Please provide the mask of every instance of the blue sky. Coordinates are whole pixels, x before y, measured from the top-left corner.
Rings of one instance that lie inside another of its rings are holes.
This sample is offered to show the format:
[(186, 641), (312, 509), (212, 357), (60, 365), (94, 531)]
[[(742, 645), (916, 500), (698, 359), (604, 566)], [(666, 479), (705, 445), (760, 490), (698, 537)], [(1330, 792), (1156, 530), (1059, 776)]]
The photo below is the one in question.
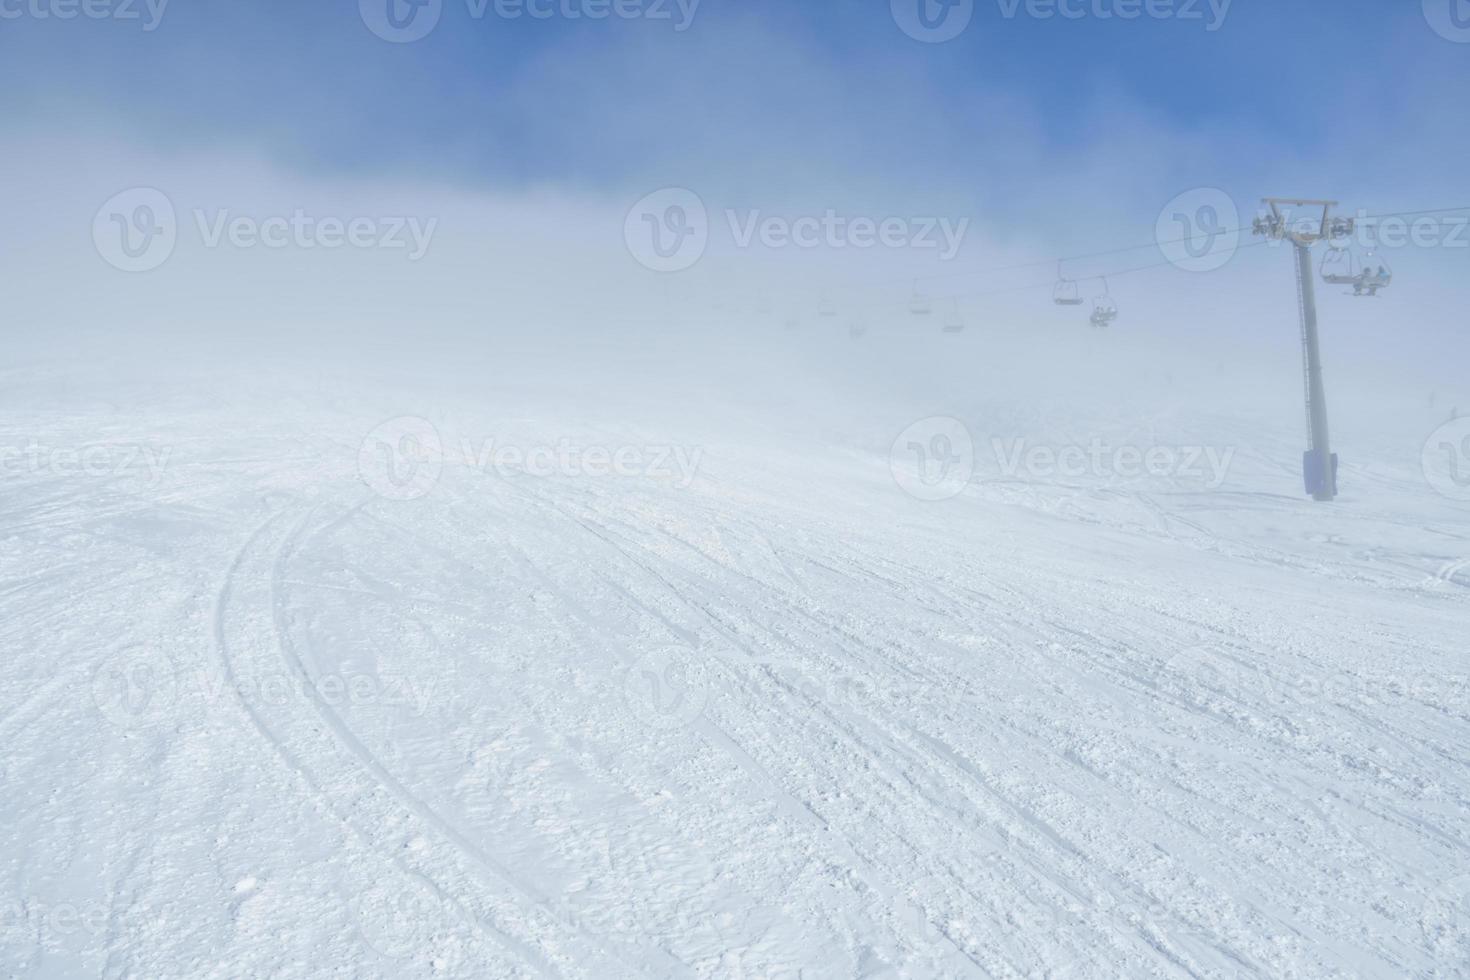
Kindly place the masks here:
[[(898, 29), (888, 4), (702, 0), (685, 31), (673, 0), (669, 20), (470, 17), (468, 0), (445, 0), (440, 22), (426, 38), (410, 44), (388, 44), (366, 29), (356, 3), (171, 1), (152, 32), (135, 22), (25, 17), (0, 21), (0, 70), (10, 126), (98, 126), (166, 146), (249, 147), (291, 167), (326, 172), (399, 172), (469, 186), (618, 188), (671, 182), (720, 184), (732, 193), (815, 188), (836, 180), (903, 193), (905, 184), (966, 188), (1003, 204), (1015, 181), (1100, 156), (1160, 155), (1160, 139), (1175, 145), (1163, 158), (1136, 161), (1185, 185), (1255, 181), (1274, 169), (1335, 167), (1351, 156), (1354, 176), (1388, 183), (1402, 163), (1398, 150), (1411, 143), (1421, 186), (1458, 174), (1466, 141), (1465, 113), (1446, 111), (1470, 81), (1470, 45), (1454, 44), (1431, 32), (1416, 0), (1234, 0), (1216, 31), (1208, 0), (1189, 1), (1201, 19), (1038, 18), (1004, 15), (1004, 0), (978, 0), (970, 27), (948, 44), (920, 44)], [(56, 0), (6, 0), (11, 11)], [(1088, 9), (1112, 10), (1118, 0), (1085, 0)]]
[[(933, 289), (939, 304), (1016, 280), (997, 267), (1153, 241), (1168, 204), (1198, 188), (1221, 188), (1247, 221), (1263, 194), (1327, 196), (1374, 213), (1469, 204), (1470, 117), (1459, 106), (1470, 84), (1470, 48), (1432, 30), (1419, 0), (1233, 0), (1215, 31), (1210, 0), (1063, 0), (1084, 17), (1005, 16), (1010, 0), (976, 0), (969, 26), (946, 44), (921, 43), (900, 29), (901, 0), (849, 3), (701, 0), (686, 30), (678, 0), (553, 0), (560, 5), (660, 4), (669, 19), (472, 18), (468, 0), (443, 0), (438, 23), (422, 40), (392, 44), (370, 31), (362, 10), (385, 11), (387, 1), (169, 0), (151, 31), (149, 0), (85, 0), (103, 10), (124, 2), (139, 19), (36, 17), (78, 0), (0, 0), (0, 158), (10, 163), (11, 232), (0, 245), (24, 300), (10, 299), (37, 324), (96, 321), (98, 305), (139, 318), (193, 324), (201, 303), (242, 323), (424, 324), (426, 311), (456, 324), (526, 323), (556, 304), (569, 322), (692, 309), (765, 290), (815, 310), (815, 294), (845, 290), (856, 308), (875, 287), (901, 309), (914, 277), (934, 272), (932, 254), (774, 251), (719, 249), (681, 276), (663, 278), (636, 263), (624, 241), (624, 217), (643, 196), (670, 186), (696, 189), (719, 226), (727, 208), (791, 214), (942, 215), (971, 222), (964, 250)], [(432, 259), (408, 266), (389, 255), (181, 251), (152, 277), (126, 278), (99, 260), (89, 233), (97, 207), (124, 187), (165, 187), (189, 229), (194, 208), (288, 214), (295, 207), (350, 214), (396, 209), (440, 220)], [(1169, 269), (1119, 279), (1114, 273), (1159, 259), (1156, 250), (1070, 266), (1092, 294), (1105, 274), (1133, 329), (1179, 339), (1182, 318), (1226, 348), (1250, 336), (1270, 362), (1294, 371), (1294, 284), (1284, 255), (1253, 249), (1210, 277)], [(1466, 248), (1401, 249), (1392, 303), (1360, 304), (1330, 294), (1334, 352), (1376, 365), (1387, 355), (1461, 376)], [(1042, 292), (976, 300), (972, 315), (1000, 322), (1053, 324), (1047, 268), (1025, 273)], [(1130, 3), (1196, 10), (1196, 19), (1098, 17)]]

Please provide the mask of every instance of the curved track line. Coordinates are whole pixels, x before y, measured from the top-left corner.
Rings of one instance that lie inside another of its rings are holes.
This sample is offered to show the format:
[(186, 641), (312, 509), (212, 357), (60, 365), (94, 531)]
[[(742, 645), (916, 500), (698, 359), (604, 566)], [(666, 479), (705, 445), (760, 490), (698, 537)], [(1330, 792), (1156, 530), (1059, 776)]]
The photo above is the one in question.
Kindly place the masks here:
[[(291, 637), (291, 628), (284, 600), (287, 565), (295, 550), (305, 543), (342, 525), (364, 506), (366, 500), (308, 534), (305, 530), (315, 512), (309, 512), (292, 530), (273, 563), (271, 587), (275, 634), (283, 662), (300, 683), (313, 709), (338, 740), (367, 772), (405, 807), (486, 872), (515, 889), (530, 902), (541, 925), (570, 937), (574, 945), (585, 947), (591, 952), (578, 954), (578, 964), (595, 980), (618, 975), (641, 976), (652, 968), (659, 977), (693, 976), (687, 965), (660, 948), (621, 945), (595, 935), (558, 913), (554, 902), (535, 883), (506, 866), (399, 781), (378, 760), (325, 698)], [(637, 964), (627, 962), (626, 956), (635, 957)]]
[[(483, 914), (475, 910), (479, 889), (461, 873), (443, 875), (444, 856), (383, 847), (384, 828), (401, 829), (406, 817), (364, 773), (340, 770), (323, 776), (308, 762), (309, 752), (320, 762), (309, 743), (310, 737), (301, 738), (300, 719), (268, 719), (264, 710), (245, 695), (246, 681), (259, 673), (260, 663), (246, 663), (244, 649), (262, 646), (262, 636), (274, 635), (275, 610), (242, 628), (226, 625), (235, 618), (246, 566), (266, 564), (264, 582), (275, 585), (268, 565), (287, 539), (276, 542), (273, 530), (281, 521), (284, 510), (267, 519), (253, 531), (232, 562), (217, 597), (214, 618), (214, 642), (228, 688), (261, 736), (287, 767), (304, 781), (319, 804), (338, 819), (347, 832), (372, 852), (384, 858), (455, 911), (457, 917), (530, 966), (535, 973), (550, 977), (561, 975), (538, 949), (486, 922)], [(451, 886), (442, 883), (447, 876), (457, 879)], [(262, 598), (273, 599), (269, 587)], [(298, 525), (311, 515), (309, 509)]]

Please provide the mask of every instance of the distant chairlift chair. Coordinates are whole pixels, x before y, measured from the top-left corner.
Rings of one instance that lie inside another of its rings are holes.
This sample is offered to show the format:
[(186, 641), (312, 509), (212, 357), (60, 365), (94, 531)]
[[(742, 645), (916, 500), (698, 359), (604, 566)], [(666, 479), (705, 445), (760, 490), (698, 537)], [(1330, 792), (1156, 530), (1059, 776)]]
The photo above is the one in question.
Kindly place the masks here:
[(1100, 329), (1107, 328), (1115, 321), (1118, 315), (1118, 309), (1110, 294), (1106, 280), (1103, 279), (1103, 294), (1094, 299), (1093, 310), (1089, 320), (1093, 328)]
[(1079, 287), (1075, 281), (1067, 279), (1062, 273), (1062, 265), (1058, 263), (1057, 280), (1053, 293), (1053, 301), (1056, 305), (1069, 307), (1082, 305), (1084, 301), (1080, 293)]
[(965, 322), (957, 301), (956, 299), (953, 303), (950, 311), (946, 318), (943, 328), (943, 332), (951, 334), (955, 334), (963, 332), (965, 328)]
[(932, 312), (932, 305), (929, 298), (918, 289), (918, 282), (915, 280), (914, 287), (909, 306), (910, 313), (917, 316), (929, 316)]

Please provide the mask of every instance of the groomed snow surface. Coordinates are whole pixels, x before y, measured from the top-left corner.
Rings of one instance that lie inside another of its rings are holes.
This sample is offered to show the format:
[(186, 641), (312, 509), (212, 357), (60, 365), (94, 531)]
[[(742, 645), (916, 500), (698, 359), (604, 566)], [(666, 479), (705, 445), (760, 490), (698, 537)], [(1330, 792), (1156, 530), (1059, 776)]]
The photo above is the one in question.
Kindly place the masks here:
[[(1467, 696), (1470, 505), (1435, 492), (1419, 468), (1419, 442), (1344, 454), (1343, 498), (1329, 507), (1301, 497), (1295, 418), (1269, 433), (1219, 415), (1130, 428), (1073, 421), (1045, 432), (1000, 411), (875, 410), (847, 432), (708, 425), (673, 406), (659, 415), (454, 388), (416, 399), (392, 389), (257, 375), (240, 395), (203, 382), (97, 393), (105, 371), (65, 384), (45, 365), (8, 372), (4, 442), (5, 458), (0, 706), (0, 974), (18, 977), (1343, 977), (1470, 976), (1470, 701)], [(1201, 445), (1234, 452), (1220, 481), (1201, 473), (1001, 472), (991, 438), (1081, 446), (1098, 433), (1119, 445)], [(909, 444), (952, 458), (929, 415), (958, 415), (974, 442), (974, 471), (947, 500), (918, 499), (949, 478)]]

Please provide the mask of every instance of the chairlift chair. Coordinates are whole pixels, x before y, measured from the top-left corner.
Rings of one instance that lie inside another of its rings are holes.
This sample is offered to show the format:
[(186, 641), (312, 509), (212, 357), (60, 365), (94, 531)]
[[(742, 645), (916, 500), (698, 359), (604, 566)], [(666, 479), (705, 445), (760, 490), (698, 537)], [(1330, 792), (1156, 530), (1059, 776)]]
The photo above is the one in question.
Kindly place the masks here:
[(1372, 245), (1359, 256), (1351, 248), (1332, 244), (1324, 255), (1320, 269), (1321, 278), (1328, 284), (1352, 286), (1352, 296), (1365, 297), (1376, 296), (1378, 291), (1391, 285), (1393, 276), (1391, 266), (1379, 253), (1376, 245)]
[(1059, 262), (1056, 283), (1053, 294), (1053, 300), (1056, 305), (1063, 306), (1079, 306), (1084, 302), (1077, 283), (1062, 276), (1062, 269)]
[(952, 305), (951, 309), (946, 318), (943, 328), (944, 333), (959, 333), (964, 331), (965, 327), (965, 323), (956, 299)]
[(910, 300), (909, 309), (911, 314), (919, 316), (929, 316), (932, 311), (932, 306), (928, 296), (919, 291), (917, 281), (914, 282), (914, 289)]
[(1354, 283), (1353, 296), (1375, 297), (1379, 290), (1391, 286), (1393, 274), (1391, 269), (1386, 261), (1370, 253), (1364, 257), (1362, 270), (1359, 277)]
[(1094, 305), (1093, 311), (1090, 317), (1090, 323), (1095, 328), (1101, 329), (1109, 327), (1116, 319), (1118, 315), (1118, 311), (1115, 305), (1109, 300), (1099, 299)]
[(1320, 275), (1324, 282), (1335, 285), (1355, 285), (1361, 277), (1358, 261), (1350, 249), (1333, 244), (1328, 249), (1323, 258), (1320, 268)]
[(1393, 277), (1392, 269), (1388, 261), (1379, 254), (1376, 242), (1372, 242), (1361, 258), (1359, 266), (1359, 278), (1354, 284), (1354, 296), (1376, 296), (1378, 291), (1391, 285)]
[(860, 339), (866, 335), (868, 328), (865, 323), (858, 321), (853, 321), (849, 326), (848, 332), (850, 337), (855, 340)]
[(1116, 319), (1118, 315), (1118, 309), (1110, 294), (1106, 280), (1103, 279), (1103, 293), (1094, 299), (1090, 322), (1093, 327), (1100, 329), (1109, 327)]
[(837, 316), (837, 309), (830, 299), (824, 295), (821, 299), (818, 310), (818, 315), (825, 318), (832, 318)]
[(1062, 306), (1075, 306), (1082, 305), (1083, 301), (1078, 285), (1074, 282), (1069, 280), (1061, 280), (1056, 284), (1053, 295), (1054, 304)]

